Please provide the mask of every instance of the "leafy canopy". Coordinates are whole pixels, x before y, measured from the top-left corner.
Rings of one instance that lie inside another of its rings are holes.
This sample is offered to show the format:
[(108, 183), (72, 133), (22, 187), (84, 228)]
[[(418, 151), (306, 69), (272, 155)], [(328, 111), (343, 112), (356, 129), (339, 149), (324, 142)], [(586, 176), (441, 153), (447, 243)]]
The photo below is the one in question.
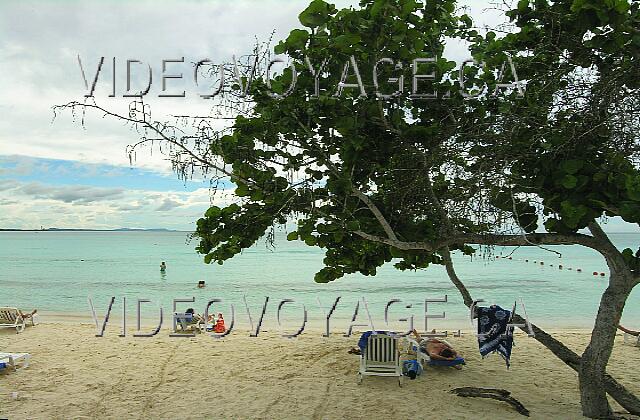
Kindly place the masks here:
[[(298, 18), (305, 29), (295, 29), (275, 47), (275, 53), (289, 56), (296, 71), (289, 66), (267, 83), (254, 79), (248, 92), (253, 103), (252, 115), (237, 117), (232, 134), (211, 141), (210, 151), (229, 167), (239, 201), (224, 208), (211, 207), (197, 223), (198, 251), (205, 255), (205, 261), (222, 263), (256, 242), (273, 226), (297, 217), (297, 228), (287, 238), (325, 249), (324, 268), (315, 276), (317, 282), (328, 282), (352, 272), (375, 276), (377, 267), (393, 260), (398, 269), (418, 269), (443, 260), (434, 250), (401, 248), (366, 237), (394, 237), (403, 242), (432, 242), (457, 233), (535, 232), (541, 219), (547, 232), (576, 232), (601, 215), (620, 216), (630, 223), (640, 223), (640, 175), (638, 171), (639, 6), (625, 1), (518, 1), (516, 9), (505, 11), (513, 26), (511, 32), (500, 37), (494, 32), (478, 33), (470, 16), (458, 13), (453, 0), (362, 0), (358, 9), (339, 9), (321, 0), (313, 0)], [(475, 62), (462, 67), (444, 57), (445, 42), (468, 41)], [(469, 254), (474, 251), (463, 241), (451, 245)], [(526, 83), (526, 93), (512, 83), (516, 76)], [(418, 79), (414, 90), (414, 73), (434, 76)]]

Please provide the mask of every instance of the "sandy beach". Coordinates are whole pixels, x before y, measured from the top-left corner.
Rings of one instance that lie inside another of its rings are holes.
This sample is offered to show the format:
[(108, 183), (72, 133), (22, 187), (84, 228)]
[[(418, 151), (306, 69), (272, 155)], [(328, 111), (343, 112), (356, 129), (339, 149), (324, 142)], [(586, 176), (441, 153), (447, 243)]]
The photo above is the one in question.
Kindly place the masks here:
[[(307, 331), (294, 340), (282, 338), (277, 331), (264, 332), (257, 338), (248, 337), (248, 332), (237, 331), (221, 341), (202, 334), (192, 338), (172, 338), (166, 328), (153, 338), (117, 337), (117, 328), (110, 327), (103, 338), (95, 338), (95, 326), (88, 324), (66, 323), (43, 323), (16, 335), (12, 330), (0, 330), (0, 348), (4, 351), (32, 353), (32, 364), (27, 369), (0, 374), (0, 416), (12, 419), (41, 418), (245, 418), (249, 419), (294, 418), (332, 419), (387, 418), (445, 418), (449, 419), (524, 418), (507, 405), (494, 400), (463, 398), (448, 393), (449, 389), (465, 386), (506, 388), (531, 411), (531, 419), (581, 418), (576, 374), (536, 341), (521, 333), (517, 335), (510, 370), (497, 354), (482, 360), (478, 353), (475, 338), (468, 330), (459, 338), (451, 338), (450, 342), (466, 357), (467, 365), (460, 371), (449, 368), (429, 368), (415, 381), (405, 380), (403, 388), (392, 378), (366, 378), (363, 384), (357, 384), (358, 356), (347, 354), (348, 349), (356, 344), (358, 335), (345, 339), (338, 330), (327, 339), (318, 331)], [(640, 370), (637, 365), (640, 349), (623, 344), (619, 335), (609, 367), (609, 372), (636, 393), (640, 393)], [(588, 331), (555, 331), (556, 336), (576, 351), (581, 351), (587, 343)], [(18, 399), (12, 399), (12, 392), (18, 392)]]

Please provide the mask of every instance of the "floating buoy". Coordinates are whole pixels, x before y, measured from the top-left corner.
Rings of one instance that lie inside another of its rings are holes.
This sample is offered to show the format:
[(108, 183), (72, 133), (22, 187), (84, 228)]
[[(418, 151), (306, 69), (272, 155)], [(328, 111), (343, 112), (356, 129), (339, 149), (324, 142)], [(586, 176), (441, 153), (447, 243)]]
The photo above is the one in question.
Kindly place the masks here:
[(606, 275), (604, 274), (606, 273), (602, 272), (601, 271), (600, 276), (604, 277)]
[(553, 264), (548, 265), (551, 267), (553, 267)]
[(527, 259), (525, 259), (525, 262), (529, 262), (529, 260)]
[(578, 268), (577, 269), (576, 271), (578, 272), (582, 272), (582, 269)]
[(599, 275), (598, 274), (598, 272), (594, 271), (593, 274), (595, 276)]

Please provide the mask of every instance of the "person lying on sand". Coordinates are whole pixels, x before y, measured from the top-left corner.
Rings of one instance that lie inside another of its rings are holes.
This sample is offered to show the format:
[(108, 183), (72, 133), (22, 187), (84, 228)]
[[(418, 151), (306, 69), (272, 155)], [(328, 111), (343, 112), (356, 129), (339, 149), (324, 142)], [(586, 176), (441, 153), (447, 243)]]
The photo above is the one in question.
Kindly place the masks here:
[[(411, 332), (418, 342), (422, 350), (429, 355), (432, 360), (454, 361), (459, 355), (450, 345), (435, 338), (428, 338), (423, 340), (415, 329)], [(461, 369), (461, 365), (455, 365), (455, 369)]]

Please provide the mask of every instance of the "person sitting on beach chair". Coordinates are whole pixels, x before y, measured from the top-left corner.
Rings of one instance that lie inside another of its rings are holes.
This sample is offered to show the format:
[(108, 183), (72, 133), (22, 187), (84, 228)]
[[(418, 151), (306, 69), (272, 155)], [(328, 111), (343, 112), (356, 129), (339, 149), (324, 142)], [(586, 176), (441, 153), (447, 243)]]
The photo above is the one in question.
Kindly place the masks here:
[(35, 316), (37, 313), (37, 309), (34, 309), (33, 311), (29, 313), (25, 313), (20, 310), (18, 310), (19, 313), (25, 321), (28, 320), (30, 321), (32, 325), (35, 325)]
[(180, 325), (182, 331), (186, 331), (195, 326), (197, 331), (199, 329), (199, 325), (204, 323), (204, 320), (202, 316), (198, 314), (196, 314), (193, 308), (188, 308), (183, 314), (179, 313), (176, 313), (176, 320)]

